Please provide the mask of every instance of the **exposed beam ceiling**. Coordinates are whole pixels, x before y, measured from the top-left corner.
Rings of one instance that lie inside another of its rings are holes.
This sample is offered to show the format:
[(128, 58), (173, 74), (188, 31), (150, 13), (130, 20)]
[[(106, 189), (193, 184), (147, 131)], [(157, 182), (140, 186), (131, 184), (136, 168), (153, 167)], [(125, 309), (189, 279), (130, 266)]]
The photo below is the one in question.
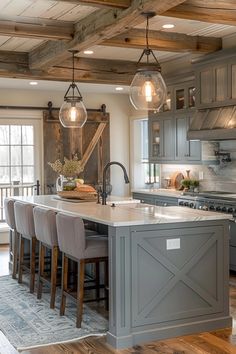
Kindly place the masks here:
[[(208, 37), (200, 36), (192, 36), (184, 34), (170, 32), (156, 31), (149, 31), (149, 42), (150, 48), (158, 50), (176, 52), (190, 52), (195, 53), (200, 52), (207, 53), (222, 49), (222, 42), (221, 38)], [(109, 46), (131, 48), (138, 48), (142, 49), (146, 47), (145, 30), (139, 29), (133, 29), (128, 32), (104, 41), (101, 45)]]
[(38, 23), (33, 24), (31, 23), (18, 22), (10, 20), (0, 20), (0, 35), (18, 37), (31, 38), (35, 38), (49, 40), (71, 40), (73, 36), (73, 31), (74, 29), (73, 24), (66, 24), (63, 22), (58, 21), (58, 25), (54, 25), (55, 21), (52, 22), (52, 24)]
[(126, 9), (127, 8), (130, 6), (131, 0), (56, 0), (59, 2), (61, 1), (70, 3), (79, 4), (83, 4), (89, 6), (103, 7), (114, 8)]
[[(128, 61), (94, 59), (82, 58), (75, 58), (75, 80), (81, 82), (114, 84), (129, 85), (137, 68), (136, 63)], [(44, 80), (66, 81), (70, 82), (72, 78), (71, 60), (66, 61), (62, 64), (51, 68), (49, 72), (47, 72), (40, 70), (30, 70), (28, 64), (28, 55), (24, 53), (10, 52), (1, 51), (0, 54), (0, 77), (18, 78)]]
[(192, 20), (196, 20), (206, 22), (222, 24), (236, 26), (236, 1), (234, 0), (189, 0), (184, 3), (169, 9), (161, 15), (172, 17)]
[(80, 21), (75, 27), (75, 31), (73, 40), (67, 43), (59, 42), (49, 42), (37, 48), (29, 54), (29, 59), (30, 67), (34, 69), (45, 69), (51, 66), (66, 60), (69, 56), (68, 50), (71, 49), (83, 50), (97, 44), (101, 43), (103, 40), (111, 38), (121, 33), (130, 29), (134, 26), (144, 22), (143, 12), (153, 11), (157, 14), (161, 14), (171, 8), (184, 2), (184, 0), (143, 0), (141, 3), (140, 0), (133, 0), (130, 7), (125, 10), (98, 10)]

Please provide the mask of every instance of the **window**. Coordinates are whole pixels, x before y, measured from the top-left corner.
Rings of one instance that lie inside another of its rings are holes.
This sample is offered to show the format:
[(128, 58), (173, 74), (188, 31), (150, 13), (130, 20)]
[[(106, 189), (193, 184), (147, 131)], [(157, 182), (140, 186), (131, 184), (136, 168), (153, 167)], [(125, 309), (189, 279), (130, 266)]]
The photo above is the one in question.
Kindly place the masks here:
[(34, 129), (33, 125), (20, 125), (10, 124), (6, 125), (2, 124), (4, 125), (0, 125), (0, 184), (29, 184), (34, 183), (35, 179), (34, 167), (35, 163), (34, 158), (35, 153), (34, 136)]
[(133, 166), (131, 166), (132, 176), (132, 188), (144, 188), (148, 186), (154, 186), (154, 184), (159, 184), (159, 175), (160, 173), (159, 164), (150, 163), (148, 155), (148, 119), (141, 119), (137, 120), (133, 120), (131, 124), (131, 155), (131, 159)]

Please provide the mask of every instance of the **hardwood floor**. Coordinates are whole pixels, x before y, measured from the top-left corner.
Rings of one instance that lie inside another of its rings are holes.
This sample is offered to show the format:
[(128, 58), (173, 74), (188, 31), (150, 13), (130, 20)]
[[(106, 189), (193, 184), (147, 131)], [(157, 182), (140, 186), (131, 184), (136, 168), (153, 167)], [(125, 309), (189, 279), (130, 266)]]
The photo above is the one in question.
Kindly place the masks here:
[[(192, 335), (175, 338), (148, 343), (123, 350), (115, 350), (107, 345), (104, 337), (90, 337), (77, 342), (71, 343), (47, 346), (24, 351), (20, 354), (236, 354), (236, 273), (231, 275), (231, 281), (235, 283), (235, 287), (231, 286), (230, 289), (230, 302), (231, 314), (234, 320), (234, 328), (225, 329), (213, 332), (208, 332)], [(13, 348), (4, 335), (0, 331), (0, 354), (17, 354), (18, 352)], [(5, 275), (6, 271), (4, 262), (8, 262), (7, 254), (8, 250), (6, 247), (0, 246), (0, 275)]]

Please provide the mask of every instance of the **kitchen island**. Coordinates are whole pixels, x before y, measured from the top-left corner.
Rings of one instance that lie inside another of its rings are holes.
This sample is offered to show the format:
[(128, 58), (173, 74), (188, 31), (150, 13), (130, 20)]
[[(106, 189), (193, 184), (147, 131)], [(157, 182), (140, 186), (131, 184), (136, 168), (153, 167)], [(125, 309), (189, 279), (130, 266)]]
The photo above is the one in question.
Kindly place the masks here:
[(143, 342), (204, 331), (209, 331), (232, 326), (229, 314), (228, 274), (229, 234), (228, 215), (178, 207), (159, 207), (139, 203), (115, 204), (116, 206), (95, 204), (95, 202), (76, 203), (58, 200), (53, 196), (34, 196), (32, 197), (14, 197), (15, 199), (27, 201), (35, 205), (40, 205), (58, 211), (65, 211), (101, 225), (105, 225), (108, 229), (109, 245), (109, 296), (110, 300), (109, 313), (109, 329), (107, 333), (107, 342), (115, 348), (129, 347)]

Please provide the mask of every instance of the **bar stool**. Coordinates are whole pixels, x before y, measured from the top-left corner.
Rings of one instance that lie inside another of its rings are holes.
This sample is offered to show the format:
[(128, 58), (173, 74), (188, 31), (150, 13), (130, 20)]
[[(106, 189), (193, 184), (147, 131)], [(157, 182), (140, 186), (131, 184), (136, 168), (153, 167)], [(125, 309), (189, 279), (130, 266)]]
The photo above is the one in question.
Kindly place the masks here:
[(15, 218), (14, 211), (14, 200), (9, 198), (5, 198), (4, 201), (4, 207), (6, 223), (7, 223), (10, 229), (10, 260), (12, 257), (12, 278), (16, 280), (17, 268), (18, 255), (19, 241), (19, 235), (17, 231), (16, 230)]
[[(35, 207), (33, 210), (35, 230), (36, 237), (39, 242), (39, 266), (37, 282), (37, 298), (41, 300), (42, 294), (42, 287), (43, 283), (50, 284), (50, 308), (55, 308), (56, 285), (57, 279), (58, 257), (59, 252), (57, 235), (56, 222), (56, 212), (42, 207)], [(46, 278), (44, 273), (45, 267), (45, 250), (50, 248), (51, 252), (51, 272), (50, 281)]]
[(20, 238), (19, 247), (19, 252), (18, 275), (18, 282), (22, 284), (22, 272), (24, 265), (24, 244), (26, 238), (30, 241), (30, 263), (29, 267), (30, 277), (30, 293), (34, 293), (35, 271), (36, 246), (37, 240), (35, 234), (34, 222), (33, 215), (33, 205), (20, 201), (15, 201), (14, 206), (15, 219), (16, 225), (16, 229), (19, 234), (19, 240)]
[(108, 243), (106, 240), (97, 238), (85, 238), (85, 230), (83, 220), (79, 217), (60, 212), (57, 214), (56, 219), (58, 239), (59, 248), (62, 253), (62, 287), (61, 296), (60, 315), (65, 315), (66, 297), (71, 296), (68, 291), (68, 258), (78, 263), (78, 269), (77, 292), (76, 296), (77, 304), (77, 312), (76, 327), (80, 328), (81, 326), (84, 295), (84, 280), (85, 264), (90, 263), (105, 262), (105, 282), (107, 281), (108, 265)]

